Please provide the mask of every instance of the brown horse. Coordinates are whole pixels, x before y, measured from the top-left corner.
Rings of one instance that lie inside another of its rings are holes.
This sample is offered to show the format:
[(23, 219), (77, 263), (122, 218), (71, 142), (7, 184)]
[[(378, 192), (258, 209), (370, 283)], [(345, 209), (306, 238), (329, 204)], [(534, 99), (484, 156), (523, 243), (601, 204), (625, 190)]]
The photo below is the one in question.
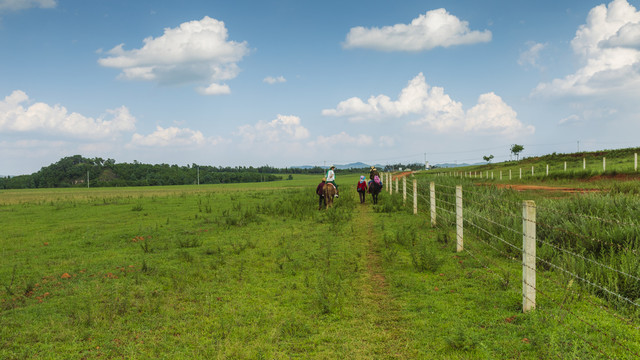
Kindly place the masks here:
[(334, 198), (337, 192), (337, 191), (336, 187), (332, 184), (330, 183), (326, 183), (323, 188), (323, 192), (326, 203), (326, 207), (327, 209), (333, 206), (333, 204)]

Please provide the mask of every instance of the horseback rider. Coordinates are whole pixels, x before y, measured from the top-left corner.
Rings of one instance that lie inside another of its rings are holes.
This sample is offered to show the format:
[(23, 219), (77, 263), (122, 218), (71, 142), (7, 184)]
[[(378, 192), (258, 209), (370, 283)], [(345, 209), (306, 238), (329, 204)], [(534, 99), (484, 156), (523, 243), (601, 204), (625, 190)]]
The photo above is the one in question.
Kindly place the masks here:
[(382, 182), (380, 178), (378, 170), (373, 166), (371, 166), (370, 172), (369, 176), (370, 180), (368, 183), (369, 187), (369, 192), (377, 187), (382, 188)]
[(336, 189), (336, 196), (334, 197), (339, 197), (339, 192), (338, 187), (335, 181), (335, 166), (332, 165), (328, 171), (327, 170), (326, 179), (326, 183), (330, 183), (333, 184)]
[(369, 176), (370, 180), (374, 180), (375, 175), (376, 176), (379, 176), (379, 174), (377, 170), (374, 166), (371, 166), (370, 172)]

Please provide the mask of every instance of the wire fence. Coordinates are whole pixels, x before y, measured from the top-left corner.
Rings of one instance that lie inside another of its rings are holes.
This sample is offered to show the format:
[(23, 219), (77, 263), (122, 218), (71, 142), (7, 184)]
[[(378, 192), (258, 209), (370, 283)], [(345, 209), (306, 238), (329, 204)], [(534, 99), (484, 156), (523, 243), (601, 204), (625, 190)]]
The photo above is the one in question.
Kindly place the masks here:
[(527, 165), (521, 163), (511, 164), (502, 164), (498, 167), (488, 163), (484, 165), (479, 165), (476, 169), (465, 171), (443, 171), (435, 170), (434, 175), (440, 175), (481, 179), (518, 180), (529, 177), (553, 177), (560, 178), (577, 174), (634, 173), (638, 172), (638, 152), (626, 154), (609, 159), (605, 156), (600, 158), (592, 155), (588, 156), (578, 157), (571, 156), (563, 160), (559, 158), (551, 160), (552, 164), (537, 162)]
[[(525, 216), (523, 199), (514, 192), (490, 186), (476, 186), (462, 178), (436, 175), (432, 181), (399, 180), (402, 185), (387, 190), (393, 195), (402, 196), (405, 206), (413, 199), (414, 213), (431, 218), (431, 224), (455, 229), (459, 240), (458, 251), (462, 251), (487, 271), (500, 278), (502, 274), (518, 271), (512, 267), (517, 264), (523, 269), (523, 305), (530, 302), (536, 310), (555, 318), (575, 336), (585, 349), (589, 348), (593, 356), (605, 358), (640, 358), (640, 328), (638, 320), (640, 313), (640, 260), (637, 255), (640, 248), (640, 198), (607, 200), (605, 195), (584, 200), (579, 198), (560, 201), (543, 199), (534, 204), (536, 215), (532, 220)], [(568, 296), (578, 297), (589, 304), (594, 313), (587, 318), (565, 301)], [(533, 225), (534, 256), (532, 264), (527, 261), (527, 225)], [(625, 331), (623, 336), (618, 328), (613, 328), (605, 321), (600, 321), (601, 316), (612, 320)], [(533, 281), (524, 276), (525, 271), (535, 274)], [(500, 262), (500, 258), (508, 260), (506, 266)], [(398, 177), (389, 183), (397, 184)]]

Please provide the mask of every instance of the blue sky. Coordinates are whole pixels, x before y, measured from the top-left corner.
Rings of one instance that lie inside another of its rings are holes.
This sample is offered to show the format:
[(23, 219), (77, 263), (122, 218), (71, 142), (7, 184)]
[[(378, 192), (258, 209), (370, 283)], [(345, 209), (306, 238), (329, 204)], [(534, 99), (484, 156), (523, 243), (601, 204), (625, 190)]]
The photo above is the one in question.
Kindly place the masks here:
[(0, 175), (29, 174), (63, 157), (77, 154), (125, 162), (246, 166), (272, 165), (277, 167), (324, 164), (422, 162), (426, 158), (430, 163), (481, 162), (484, 155), (495, 155), (495, 161), (508, 160), (510, 144), (524, 144), (523, 157), (549, 153), (637, 146), (640, 123), (640, 2), (631, 0), (597, 1), (586, 0), (566, 1), (387, 1), (172, 1), (0, 0)]

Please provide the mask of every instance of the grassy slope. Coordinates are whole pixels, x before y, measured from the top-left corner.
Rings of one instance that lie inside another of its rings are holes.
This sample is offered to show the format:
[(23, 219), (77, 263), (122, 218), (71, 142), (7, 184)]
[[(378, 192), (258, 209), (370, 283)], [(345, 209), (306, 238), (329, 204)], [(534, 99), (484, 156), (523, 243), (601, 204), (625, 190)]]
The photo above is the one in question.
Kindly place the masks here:
[[(439, 168), (431, 171), (437, 173), (462, 172), (475, 172), (478, 179), (482, 171), (482, 181), (526, 183), (553, 183), (563, 186), (573, 186), (589, 188), (600, 187), (609, 188), (617, 179), (636, 179), (640, 177), (640, 173), (635, 171), (634, 154), (640, 152), (640, 148), (627, 148), (629, 149), (607, 150), (593, 152), (562, 154), (553, 154), (537, 157), (525, 158), (519, 161), (506, 161), (506, 162), (455, 168)], [(606, 171), (603, 171), (603, 157), (606, 158)], [(583, 169), (583, 158), (586, 163), (586, 169)], [(549, 168), (549, 175), (546, 174), (547, 164)], [(567, 171), (563, 170), (566, 161)], [(509, 180), (509, 171), (511, 171), (511, 180)], [(502, 172), (502, 181), (500, 181), (500, 172)], [(520, 180), (520, 170), (523, 174)]]

